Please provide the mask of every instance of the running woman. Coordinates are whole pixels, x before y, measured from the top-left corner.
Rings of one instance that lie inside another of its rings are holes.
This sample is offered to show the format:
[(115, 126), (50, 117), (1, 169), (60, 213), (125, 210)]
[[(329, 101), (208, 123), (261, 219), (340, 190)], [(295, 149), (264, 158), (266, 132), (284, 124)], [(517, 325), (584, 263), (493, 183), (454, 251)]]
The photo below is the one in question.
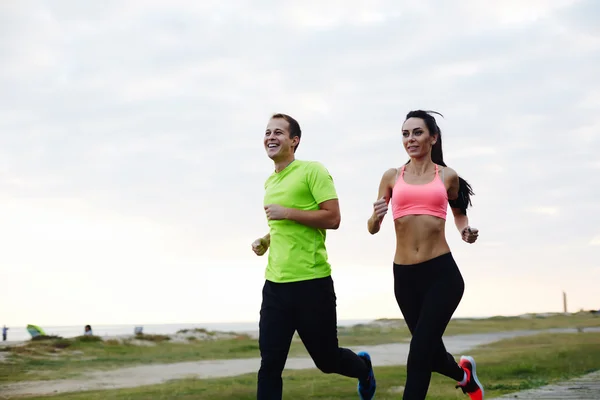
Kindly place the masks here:
[(334, 373), (358, 379), (358, 392), (361, 400), (371, 400), (377, 387), (369, 354), (365, 352), (356, 354), (350, 350), (339, 347), (337, 333), (336, 298), (325, 242), (327, 229), (338, 229), (341, 219), (337, 193), (331, 175), (320, 162), (295, 160), (295, 153), (301, 138), (301, 130), (297, 121), (286, 114), (275, 114), (268, 123), (264, 137), (264, 147), (269, 158), (273, 160), (275, 169), (265, 182), (264, 208), (269, 227), (269, 233), (252, 244), (253, 251), (260, 257), (269, 251), (262, 297), (259, 327), (259, 342), (261, 363), (258, 375), (257, 400), (282, 400), (282, 375), (293, 335), (296, 330), (318, 369), (325, 373)]
[(451, 207), (456, 227), (465, 242), (474, 243), (478, 237), (478, 230), (469, 226), (466, 210), (471, 203), (470, 196), (474, 194), (469, 184), (452, 169), (446, 166), (443, 160), (441, 133), (432, 112), (417, 110), (408, 113), (402, 128), (403, 144), (410, 159), (403, 167), (386, 170), (380, 182), (378, 199), (373, 206), (373, 213), (368, 222), (368, 231), (373, 235), (379, 231), (390, 202), (394, 221), (396, 236), (396, 248), (393, 266), (395, 297), (412, 336), (407, 364), (407, 375), (403, 400), (421, 400), (426, 399), (432, 372), (437, 372), (457, 381), (457, 386), (473, 400), (482, 400), (485, 392), (477, 377), (475, 360), (471, 357), (462, 356), (458, 364), (452, 355), (447, 352), (442, 339), (445, 330), (463, 295), (464, 282), (445, 237), (445, 228), (447, 205)]

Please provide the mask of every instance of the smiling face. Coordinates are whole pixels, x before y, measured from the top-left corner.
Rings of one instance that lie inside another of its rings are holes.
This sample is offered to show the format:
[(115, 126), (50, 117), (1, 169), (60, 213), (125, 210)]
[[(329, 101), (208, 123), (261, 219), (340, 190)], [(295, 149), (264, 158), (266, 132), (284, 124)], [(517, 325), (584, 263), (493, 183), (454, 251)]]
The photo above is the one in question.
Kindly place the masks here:
[(268, 157), (275, 161), (283, 160), (285, 159), (294, 157), (294, 149), (299, 143), (299, 136), (290, 137), (290, 125), (284, 118), (271, 118), (266, 129), (264, 139), (264, 146), (267, 153)]
[(431, 135), (423, 119), (414, 117), (406, 120), (404, 123), (402, 128), (403, 142), (404, 147), (408, 155), (412, 158), (421, 158), (429, 155), (433, 146), (437, 140), (437, 135)]

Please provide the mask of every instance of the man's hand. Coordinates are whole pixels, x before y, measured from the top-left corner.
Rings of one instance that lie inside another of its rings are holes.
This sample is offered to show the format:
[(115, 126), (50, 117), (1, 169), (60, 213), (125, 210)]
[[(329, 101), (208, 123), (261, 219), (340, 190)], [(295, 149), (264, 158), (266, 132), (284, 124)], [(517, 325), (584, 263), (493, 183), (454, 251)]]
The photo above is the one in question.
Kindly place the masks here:
[(252, 245), (252, 249), (255, 253), (256, 255), (260, 256), (264, 255), (269, 247), (269, 243), (266, 238), (262, 237), (253, 242)]
[(271, 204), (264, 206), (264, 207), (266, 214), (268, 220), (280, 220), (287, 219), (288, 217), (288, 209), (279, 205), (275, 204)]

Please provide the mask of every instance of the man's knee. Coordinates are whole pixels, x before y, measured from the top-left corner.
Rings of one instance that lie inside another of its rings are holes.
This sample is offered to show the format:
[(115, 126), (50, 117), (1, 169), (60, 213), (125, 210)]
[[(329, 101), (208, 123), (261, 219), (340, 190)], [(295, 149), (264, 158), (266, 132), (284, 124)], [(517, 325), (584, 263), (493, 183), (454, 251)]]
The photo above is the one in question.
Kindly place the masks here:
[(263, 354), (261, 358), (260, 370), (266, 373), (271, 374), (281, 374), (285, 366), (286, 360), (286, 356), (278, 354)]
[(322, 372), (326, 374), (330, 374), (338, 372), (337, 363), (331, 360), (327, 360), (325, 361), (321, 361), (320, 363), (316, 363), (317, 368)]
[(315, 355), (313, 359), (317, 368), (322, 372), (328, 374), (334, 373), (338, 372), (339, 368), (339, 356), (338, 351), (330, 351)]

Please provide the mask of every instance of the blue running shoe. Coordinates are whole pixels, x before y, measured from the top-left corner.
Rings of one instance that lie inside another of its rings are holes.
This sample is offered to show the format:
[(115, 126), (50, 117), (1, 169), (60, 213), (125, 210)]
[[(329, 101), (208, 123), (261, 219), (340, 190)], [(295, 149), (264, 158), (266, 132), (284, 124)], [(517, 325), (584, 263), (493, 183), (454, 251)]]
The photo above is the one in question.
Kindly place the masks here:
[(359, 379), (358, 388), (358, 393), (361, 400), (369, 400), (373, 399), (375, 394), (376, 388), (376, 381), (370, 355), (366, 352), (359, 352), (358, 356), (362, 358), (368, 366), (369, 370), (368, 377), (364, 380)]

